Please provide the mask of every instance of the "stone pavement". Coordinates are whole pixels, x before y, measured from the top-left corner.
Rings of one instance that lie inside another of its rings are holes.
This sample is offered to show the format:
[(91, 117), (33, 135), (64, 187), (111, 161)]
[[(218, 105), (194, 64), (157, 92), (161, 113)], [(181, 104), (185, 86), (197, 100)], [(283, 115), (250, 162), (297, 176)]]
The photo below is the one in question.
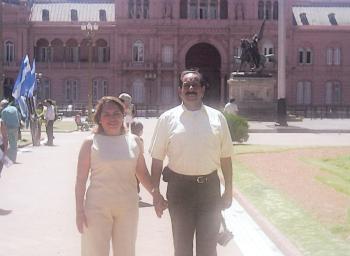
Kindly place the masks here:
[[(55, 147), (40, 146), (34, 148), (30, 146), (22, 149), (18, 156), (19, 164), (13, 165), (8, 169), (4, 168), (0, 184), (0, 256), (80, 256), (80, 242), (79, 235), (75, 227), (75, 217), (74, 188), (78, 150), (82, 141), (88, 134), (87, 132), (76, 132), (65, 134), (55, 134)], [(225, 212), (229, 225), (236, 238), (226, 247), (218, 247), (219, 256), (253, 255), (296, 255), (293, 246), (271, 226), (237, 193), (232, 208)], [(171, 226), (167, 211), (161, 220), (154, 215), (152, 207), (141, 207), (140, 212), (139, 229), (137, 245), (137, 255), (158, 256), (172, 256), (172, 249)], [(301, 145), (317, 145), (321, 140), (325, 140), (327, 145), (342, 145), (350, 141), (349, 134), (341, 134), (335, 133), (327, 134), (269, 133), (251, 133), (248, 143), (265, 144), (288, 144), (297, 141)], [(147, 150), (156, 119), (141, 119), (145, 126), (144, 139)], [(151, 197), (142, 190), (143, 205), (147, 206), (151, 201)], [(270, 129), (268, 125), (257, 124), (266, 129)], [(162, 184), (161, 191), (165, 190), (166, 185)], [(146, 155), (146, 159), (149, 166), (150, 158)], [(323, 137), (312, 137), (318, 134)], [(264, 233), (269, 229), (268, 236)], [(301, 140), (297, 138), (306, 135)], [(274, 238), (272, 243), (270, 237)]]

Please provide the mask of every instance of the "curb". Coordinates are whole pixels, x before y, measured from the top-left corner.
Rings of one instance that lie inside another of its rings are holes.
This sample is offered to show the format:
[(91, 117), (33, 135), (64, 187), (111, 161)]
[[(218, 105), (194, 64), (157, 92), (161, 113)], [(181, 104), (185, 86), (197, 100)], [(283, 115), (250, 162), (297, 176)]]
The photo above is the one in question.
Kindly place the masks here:
[(235, 188), (234, 193), (234, 197), (249, 214), (264, 232), (274, 243), (281, 251), (284, 255), (289, 256), (304, 256), (295, 245), (289, 240), (274, 226), (263, 216), (262, 216), (252, 204), (237, 190)]
[(263, 129), (248, 129), (248, 133), (312, 133), (316, 134), (325, 133), (350, 133), (350, 130), (334, 129), (317, 129), (297, 128), (279, 128), (265, 129), (261, 128)]

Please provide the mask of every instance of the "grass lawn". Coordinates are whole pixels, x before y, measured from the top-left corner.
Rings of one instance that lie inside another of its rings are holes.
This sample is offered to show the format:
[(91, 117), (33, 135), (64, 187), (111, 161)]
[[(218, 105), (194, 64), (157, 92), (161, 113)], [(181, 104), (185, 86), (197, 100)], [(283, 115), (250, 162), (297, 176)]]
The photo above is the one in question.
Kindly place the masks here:
[[(346, 240), (344, 235), (347, 231), (347, 226), (330, 227), (323, 224), (316, 220), (307, 212), (284, 194), (274, 189), (259, 178), (250, 170), (236, 159), (234, 165), (234, 179), (235, 185), (263, 215), (293, 242), (301, 251), (305, 255), (317, 255), (322, 256), (337, 255), (341, 256), (350, 255), (350, 243)], [(249, 152), (255, 153), (284, 151), (290, 149), (285, 147), (237, 145), (235, 149), (235, 154), (245, 154)], [(348, 161), (342, 159), (334, 161), (338, 164), (336, 164), (328, 159), (327, 164), (336, 165), (341, 174), (341, 169), (349, 167)]]
[[(69, 121), (62, 120), (58, 120), (54, 122), (54, 133), (57, 132), (71, 132), (76, 131), (76, 125), (74, 121), (69, 120)], [(22, 140), (19, 140), (18, 142), (18, 146), (21, 147), (31, 144), (32, 144), (32, 140), (29, 127), (28, 129), (23, 128), (25, 129), (22, 129)], [(44, 123), (41, 128), (42, 132), (41, 138), (42, 136), (42, 138), (46, 137), (46, 132)]]

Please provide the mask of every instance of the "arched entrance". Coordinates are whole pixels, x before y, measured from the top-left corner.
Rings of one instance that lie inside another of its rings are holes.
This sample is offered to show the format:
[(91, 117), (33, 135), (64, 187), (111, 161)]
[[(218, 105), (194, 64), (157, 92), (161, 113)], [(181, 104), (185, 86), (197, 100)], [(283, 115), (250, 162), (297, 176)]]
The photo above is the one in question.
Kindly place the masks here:
[(186, 55), (185, 62), (186, 68), (198, 68), (207, 84), (206, 93), (205, 92), (204, 103), (211, 105), (217, 105), (220, 101), (220, 78), (221, 58), (220, 54), (217, 49), (213, 46), (207, 43), (199, 43), (192, 46), (188, 51)]

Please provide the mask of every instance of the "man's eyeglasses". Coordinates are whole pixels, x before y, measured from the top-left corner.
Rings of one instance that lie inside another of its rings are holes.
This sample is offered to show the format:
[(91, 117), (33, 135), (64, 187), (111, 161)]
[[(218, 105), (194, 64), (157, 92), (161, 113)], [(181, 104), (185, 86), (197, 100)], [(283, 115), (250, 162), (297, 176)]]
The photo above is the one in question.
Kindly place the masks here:
[(191, 87), (195, 89), (200, 88), (201, 86), (201, 84), (199, 83), (186, 83), (186, 82), (182, 84), (182, 87), (186, 89), (189, 89)]

